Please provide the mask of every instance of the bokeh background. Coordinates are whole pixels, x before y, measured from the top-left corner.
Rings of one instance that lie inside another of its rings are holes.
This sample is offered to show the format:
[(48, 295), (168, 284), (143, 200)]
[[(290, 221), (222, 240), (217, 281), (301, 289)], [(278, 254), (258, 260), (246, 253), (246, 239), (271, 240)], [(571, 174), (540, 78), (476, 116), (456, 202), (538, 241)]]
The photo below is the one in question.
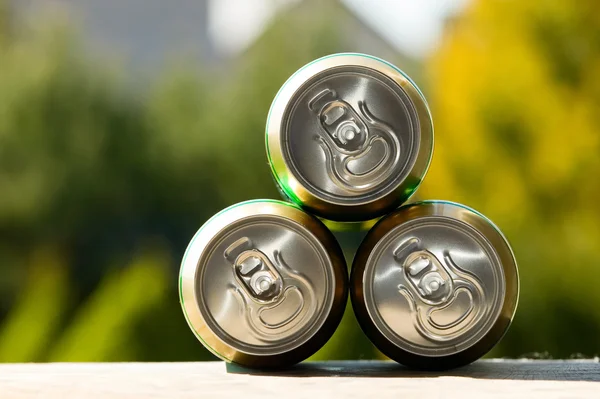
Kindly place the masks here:
[[(596, 1), (510, 0), (415, 1), (249, 0), (0, 0), (0, 362), (81, 361), (164, 361), (212, 359), (188, 329), (178, 303), (177, 278), (180, 259), (191, 236), (207, 218), (227, 205), (251, 198), (277, 198), (264, 152), (264, 123), (272, 98), (288, 76), (305, 63), (332, 52), (353, 51), (370, 53), (393, 62), (414, 78), (430, 102), (436, 130), (436, 146), (431, 169), (417, 197), (455, 200), (474, 207), (498, 223), (514, 246), (522, 279), (520, 305), (511, 330), (489, 356), (589, 357), (600, 354), (600, 3)], [(371, 358), (380, 356), (362, 335), (349, 308), (338, 332), (313, 359)]]

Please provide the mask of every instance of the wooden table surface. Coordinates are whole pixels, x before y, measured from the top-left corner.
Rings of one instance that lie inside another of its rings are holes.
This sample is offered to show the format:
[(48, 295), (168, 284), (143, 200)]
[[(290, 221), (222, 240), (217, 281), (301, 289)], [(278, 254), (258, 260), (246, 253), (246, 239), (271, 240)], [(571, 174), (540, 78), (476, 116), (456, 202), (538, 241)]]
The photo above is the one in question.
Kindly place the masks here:
[(45, 399), (152, 398), (176, 399), (181, 398), (312, 398), (417, 398), (519, 398), (600, 398), (600, 364), (597, 359), (570, 361), (492, 360), (482, 360), (464, 368), (443, 373), (425, 373), (408, 370), (391, 362), (372, 361), (324, 362), (305, 363), (286, 371), (265, 373), (255, 373), (226, 365), (221, 362), (175, 363), (104, 363), (6, 364), (0, 365), (0, 399), (41, 398)]

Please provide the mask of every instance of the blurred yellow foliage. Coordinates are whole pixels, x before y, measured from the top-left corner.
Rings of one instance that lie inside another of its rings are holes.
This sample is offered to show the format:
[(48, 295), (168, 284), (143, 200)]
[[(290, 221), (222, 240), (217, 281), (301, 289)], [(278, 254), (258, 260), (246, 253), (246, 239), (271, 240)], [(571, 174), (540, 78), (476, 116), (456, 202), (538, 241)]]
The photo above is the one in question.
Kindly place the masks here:
[[(420, 197), (450, 199), (470, 205), (492, 218), (504, 231), (514, 246), (522, 278), (522, 297), (514, 326), (505, 343), (496, 353), (518, 355), (522, 351), (547, 350), (563, 357), (587, 347), (591, 354), (600, 352), (600, 313), (597, 309), (600, 297), (600, 213), (600, 3), (592, 0), (575, 2), (537, 0), (527, 1), (473, 1), (462, 15), (449, 22), (441, 48), (427, 63), (431, 89), (430, 101), (436, 130), (436, 148), (431, 168), (420, 193)], [(574, 339), (573, 325), (588, 327), (582, 340)], [(536, 335), (534, 341), (519, 334)]]

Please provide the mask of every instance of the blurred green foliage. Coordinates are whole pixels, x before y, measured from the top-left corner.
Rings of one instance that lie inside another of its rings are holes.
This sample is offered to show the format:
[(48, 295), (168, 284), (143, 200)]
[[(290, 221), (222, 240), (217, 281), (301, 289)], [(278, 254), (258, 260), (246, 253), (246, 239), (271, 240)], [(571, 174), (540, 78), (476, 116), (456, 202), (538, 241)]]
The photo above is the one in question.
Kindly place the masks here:
[[(264, 153), (264, 123), (271, 101), (278, 88), (298, 66), (320, 56), (340, 50), (330, 17), (346, 18), (335, 2), (323, 3), (323, 14), (316, 18), (309, 12), (296, 12), (278, 20), (230, 70), (206, 72), (190, 67), (174, 67), (143, 88), (135, 87), (109, 63), (92, 59), (65, 24), (39, 24), (35, 29), (7, 23), (0, 25), (0, 164), (0, 317), (0, 361), (190, 360), (211, 358), (190, 332), (180, 309), (176, 287), (179, 262), (189, 240), (207, 218), (229, 204), (252, 198), (278, 198)], [(339, 333), (317, 357), (372, 357), (374, 352), (349, 312)], [(301, 38), (292, 32), (306, 31)]]
[[(300, 66), (325, 54), (347, 50), (340, 28), (349, 17), (334, 1), (319, 2), (319, 12), (301, 7), (279, 17), (253, 46), (224, 70), (208, 71), (189, 64), (172, 68), (143, 87), (135, 86), (109, 62), (88, 56), (68, 26), (44, 23), (16, 27), (0, 2), (0, 332), (0, 361), (40, 361), (199, 360), (211, 358), (189, 331), (179, 306), (176, 288), (178, 265), (189, 239), (207, 218), (229, 204), (252, 198), (278, 198), (264, 154), (264, 124), (271, 100), (283, 82)], [(522, 277), (521, 303), (512, 329), (492, 355), (515, 356), (537, 351), (563, 357), (576, 353), (591, 355), (600, 353), (600, 291), (594, 288), (600, 280), (600, 161), (599, 155), (600, 129), (600, 9), (593, 0), (574, 2), (473, 1), (462, 15), (450, 22), (440, 49), (425, 65), (426, 75), (414, 77), (426, 90), (436, 126), (436, 150), (432, 167), (418, 197), (458, 200), (488, 214), (504, 231), (514, 245)], [(361, 333), (349, 309), (336, 335), (313, 359), (371, 358), (379, 355)], [(349, 234), (340, 238), (349, 245), (358, 238)]]

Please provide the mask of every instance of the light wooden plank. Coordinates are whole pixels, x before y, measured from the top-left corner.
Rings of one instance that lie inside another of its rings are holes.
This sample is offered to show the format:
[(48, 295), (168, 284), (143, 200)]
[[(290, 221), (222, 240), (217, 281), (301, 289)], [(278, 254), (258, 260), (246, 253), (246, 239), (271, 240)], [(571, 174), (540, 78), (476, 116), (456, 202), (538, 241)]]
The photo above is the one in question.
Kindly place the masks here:
[(181, 398), (314, 398), (424, 398), (488, 398), (525, 397), (529, 399), (544, 398), (600, 398), (600, 363), (597, 359), (581, 361), (545, 361), (483, 360), (464, 368), (444, 373), (423, 373), (408, 370), (389, 362), (371, 361), (325, 362), (305, 363), (284, 372), (256, 374), (242, 369), (229, 367), (229, 372), (223, 362), (187, 363), (116, 363), (8, 364), (0, 365), (0, 399), (14, 399), (33, 398), (56, 399), (84, 398), (88, 399), (111, 398), (135, 399), (158, 398), (172, 399)]

